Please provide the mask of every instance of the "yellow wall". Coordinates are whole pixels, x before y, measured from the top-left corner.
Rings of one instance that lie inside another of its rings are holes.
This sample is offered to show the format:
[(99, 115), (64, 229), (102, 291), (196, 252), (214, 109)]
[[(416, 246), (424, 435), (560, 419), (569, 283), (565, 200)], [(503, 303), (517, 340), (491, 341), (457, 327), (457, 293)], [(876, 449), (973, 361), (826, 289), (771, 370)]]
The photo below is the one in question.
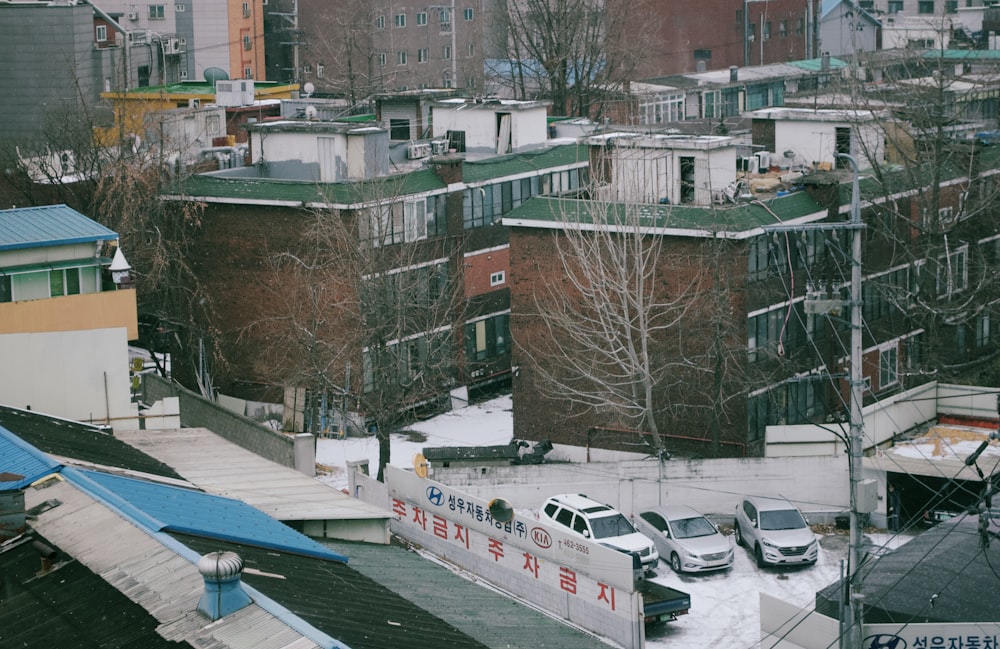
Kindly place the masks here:
[(76, 331), (123, 327), (127, 329), (129, 340), (136, 340), (138, 336), (136, 294), (134, 289), (121, 289), (116, 291), (68, 296), (18, 302), (0, 303), (0, 334), (70, 331)]

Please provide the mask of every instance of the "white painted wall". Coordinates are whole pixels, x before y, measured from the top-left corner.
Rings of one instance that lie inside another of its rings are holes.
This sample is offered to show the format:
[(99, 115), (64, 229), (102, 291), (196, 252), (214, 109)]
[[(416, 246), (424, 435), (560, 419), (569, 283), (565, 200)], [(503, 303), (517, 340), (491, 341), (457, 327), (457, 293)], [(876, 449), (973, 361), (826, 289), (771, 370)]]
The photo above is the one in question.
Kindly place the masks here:
[(849, 121), (836, 122), (832, 121), (790, 120), (777, 119), (775, 125), (775, 154), (783, 157), (783, 153), (790, 150), (795, 153), (795, 163), (810, 164), (814, 162), (835, 162), (837, 128), (854, 128), (860, 142), (866, 143), (864, 148), (852, 145), (852, 153), (862, 169), (871, 168), (871, 164), (862, 151), (867, 151), (877, 160), (883, 160), (885, 152), (883, 135), (876, 124), (866, 124), (852, 125)]
[(512, 116), (511, 143), (514, 152), (539, 146), (547, 140), (546, 109), (542, 106), (535, 108), (513, 108), (503, 104), (491, 105), (487, 108), (473, 104), (458, 104), (463, 108), (435, 105), (432, 110), (433, 138), (445, 138), (448, 131), (465, 131), (466, 152), (496, 153), (497, 141), (497, 113), (507, 113)]
[(33, 411), (86, 422), (107, 423), (123, 428), (137, 428), (137, 408), (131, 402), (127, 331), (124, 327), (81, 331), (0, 335), (0, 400), (6, 405), (19, 408), (30, 407)]
[(611, 187), (604, 194), (605, 200), (628, 202), (657, 203), (663, 198), (667, 198), (671, 204), (679, 204), (681, 191), (680, 158), (692, 156), (695, 160), (695, 205), (709, 205), (714, 191), (721, 190), (736, 179), (736, 147), (732, 146), (720, 149), (661, 148), (643, 147), (630, 148), (620, 147), (610, 149), (604, 154), (613, 156)]

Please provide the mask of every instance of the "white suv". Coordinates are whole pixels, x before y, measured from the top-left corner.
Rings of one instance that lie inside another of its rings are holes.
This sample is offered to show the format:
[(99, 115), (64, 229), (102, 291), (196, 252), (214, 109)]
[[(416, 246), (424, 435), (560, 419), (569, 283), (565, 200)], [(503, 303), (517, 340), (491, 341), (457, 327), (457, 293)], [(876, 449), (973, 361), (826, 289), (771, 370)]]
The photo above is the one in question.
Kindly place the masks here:
[(799, 510), (788, 502), (783, 500), (751, 497), (746, 497), (737, 506), (735, 514), (735, 535), (737, 544), (743, 544), (753, 552), (758, 566), (785, 564), (815, 564), (818, 558), (818, 544), (815, 535)]
[(539, 515), (546, 520), (590, 540), (623, 552), (637, 554), (645, 571), (652, 571), (658, 564), (659, 556), (653, 541), (646, 536), (638, 532), (629, 519), (612, 507), (589, 498), (582, 494), (564, 494), (550, 497), (545, 502)]

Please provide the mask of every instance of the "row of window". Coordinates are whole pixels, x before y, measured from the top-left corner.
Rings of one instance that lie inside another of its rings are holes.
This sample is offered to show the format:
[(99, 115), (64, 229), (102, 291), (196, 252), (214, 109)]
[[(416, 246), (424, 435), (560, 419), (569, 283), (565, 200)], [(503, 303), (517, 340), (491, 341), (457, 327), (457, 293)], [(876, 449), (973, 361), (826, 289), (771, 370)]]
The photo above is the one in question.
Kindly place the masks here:
[[(437, 11), (438, 23), (443, 31), (450, 29), (451, 19), (451, 10), (442, 8)], [(397, 28), (405, 28), (407, 25), (407, 13), (396, 13), (393, 18), (393, 25)], [(428, 12), (424, 11), (420, 11), (415, 14), (415, 21), (417, 26), (424, 26), (428, 25)], [(380, 15), (375, 18), (375, 25), (377, 29), (384, 29), (386, 25), (386, 16)], [(467, 8), (463, 10), (464, 21), (472, 21), (474, 18), (474, 12), (473, 8)]]
[[(916, 5), (918, 14), (928, 15), (932, 15), (936, 13), (935, 0), (917, 0)], [(904, 0), (888, 0), (887, 10), (889, 14), (905, 12), (905, 7)], [(944, 0), (944, 9), (947, 14), (957, 14), (958, 4), (957, 0)], [(874, 0), (861, 0), (859, 3), (860, 7), (867, 10), (875, 10)]]
[[(360, 239), (374, 246), (408, 243), (447, 234), (446, 195), (433, 195), (425, 198), (378, 205), (368, 209), (360, 220)], [(586, 181), (585, 177), (581, 180), (581, 170), (573, 169), (479, 187), (466, 189), (463, 196), (463, 228), (470, 229), (487, 226), (499, 221), (502, 216), (520, 205), (531, 196), (576, 190)]]
[(0, 302), (13, 302), (98, 292), (102, 289), (99, 268), (91, 267), (57, 269), (11, 274), (0, 275)]
[[(396, 65), (408, 65), (410, 57), (408, 50), (400, 50), (396, 52)], [(429, 48), (421, 48), (417, 50), (417, 63), (424, 63), (429, 61)], [(452, 56), (452, 48), (449, 44), (441, 47), (441, 60), (451, 60)], [(388, 58), (386, 53), (382, 52), (377, 54), (377, 59), (380, 67), (386, 67)], [(470, 42), (467, 46), (467, 55), (471, 57), (475, 55), (475, 45)]]
[[(365, 393), (374, 390), (376, 366), (380, 372), (390, 371), (390, 375), (383, 378), (405, 386), (423, 376), (431, 374), (427, 369), (442, 368), (449, 362), (447, 358), (450, 347), (450, 331), (418, 335), (375, 351), (368, 349), (363, 352), (363, 382)], [(466, 324), (464, 330), (467, 361), (485, 361), (508, 354), (511, 350), (508, 312), (486, 317)], [(374, 354), (387, 354), (382, 363), (377, 363)]]
[[(763, 23), (762, 32), (762, 38), (765, 42), (772, 38), (772, 22), (768, 21)], [(789, 35), (787, 21), (782, 20), (778, 22), (778, 38), (785, 38)], [(802, 36), (805, 29), (805, 21), (803, 17), (796, 20), (795, 36)], [(756, 38), (756, 24), (750, 24), (748, 38), (752, 43)]]

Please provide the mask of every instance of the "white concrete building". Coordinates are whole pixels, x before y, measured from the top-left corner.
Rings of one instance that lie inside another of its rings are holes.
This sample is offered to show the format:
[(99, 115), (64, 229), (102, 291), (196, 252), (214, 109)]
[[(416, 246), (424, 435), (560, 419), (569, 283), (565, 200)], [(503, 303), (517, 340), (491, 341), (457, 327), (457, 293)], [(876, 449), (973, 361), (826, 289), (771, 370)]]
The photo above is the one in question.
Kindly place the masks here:
[(502, 155), (539, 147), (548, 139), (547, 118), (548, 101), (523, 101), (490, 99), (484, 100), (452, 99), (433, 103), (432, 109), (432, 138), (448, 140), (450, 149), (471, 154)]

